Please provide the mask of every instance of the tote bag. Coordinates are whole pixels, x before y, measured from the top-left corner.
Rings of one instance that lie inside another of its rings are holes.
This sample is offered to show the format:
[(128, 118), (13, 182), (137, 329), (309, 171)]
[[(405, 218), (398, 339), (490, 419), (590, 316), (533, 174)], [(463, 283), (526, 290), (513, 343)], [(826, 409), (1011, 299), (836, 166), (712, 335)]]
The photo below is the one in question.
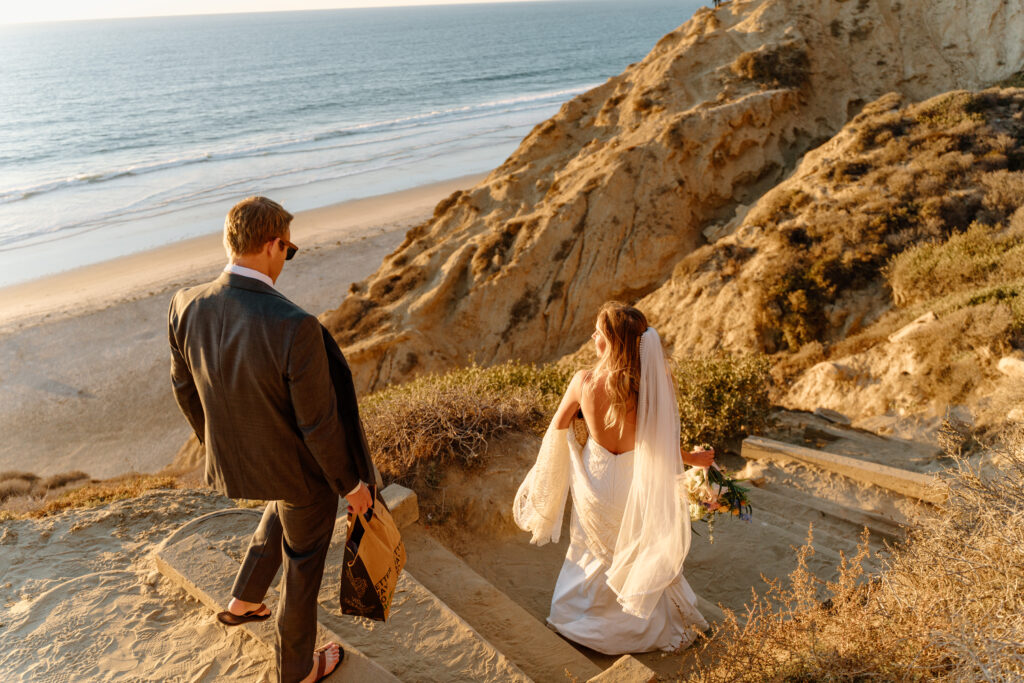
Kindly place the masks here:
[(406, 562), (406, 553), (399, 530), (383, 500), (376, 493), (376, 487), (372, 487), (375, 503), (364, 515), (348, 514), (348, 529), (340, 586), (340, 602), (342, 613), (350, 615), (364, 617), (384, 622), (389, 616), (393, 594), (400, 574)]

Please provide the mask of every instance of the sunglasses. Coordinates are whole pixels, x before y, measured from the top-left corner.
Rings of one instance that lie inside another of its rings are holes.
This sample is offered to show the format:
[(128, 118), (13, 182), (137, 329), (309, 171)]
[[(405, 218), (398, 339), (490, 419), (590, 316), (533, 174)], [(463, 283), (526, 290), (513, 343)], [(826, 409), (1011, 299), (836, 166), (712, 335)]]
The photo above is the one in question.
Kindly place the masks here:
[(285, 260), (290, 260), (294, 257), (297, 252), (299, 248), (295, 245), (289, 241), (279, 237), (280, 242), (284, 244), (287, 250)]

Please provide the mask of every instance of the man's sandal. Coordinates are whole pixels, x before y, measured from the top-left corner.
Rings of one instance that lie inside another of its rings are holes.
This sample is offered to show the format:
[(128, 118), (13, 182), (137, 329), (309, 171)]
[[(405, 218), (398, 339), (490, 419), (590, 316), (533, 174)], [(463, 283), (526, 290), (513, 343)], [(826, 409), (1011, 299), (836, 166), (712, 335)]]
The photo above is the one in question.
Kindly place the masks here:
[[(343, 661), (345, 652), (339, 643), (328, 643), (315, 650), (314, 653), (317, 657), (316, 675), (313, 682), (316, 683), (326, 678), (336, 671)], [(326, 652), (333, 644), (338, 647), (339, 658), (337, 662), (330, 672), (326, 672), (327, 662), (327, 657)]]
[(269, 618), (271, 614), (268, 609), (267, 613), (260, 614), (261, 611), (267, 609), (265, 604), (261, 603), (258, 607), (241, 615), (235, 614), (229, 611), (223, 611), (216, 614), (218, 621), (227, 626), (237, 626), (246, 623), (263, 621)]

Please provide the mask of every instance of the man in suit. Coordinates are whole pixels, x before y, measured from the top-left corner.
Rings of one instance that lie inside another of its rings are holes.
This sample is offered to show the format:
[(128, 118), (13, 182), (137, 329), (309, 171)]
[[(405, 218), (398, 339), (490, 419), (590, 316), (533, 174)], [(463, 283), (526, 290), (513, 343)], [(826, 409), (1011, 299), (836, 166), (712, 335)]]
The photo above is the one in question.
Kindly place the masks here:
[(215, 281), (176, 292), (168, 309), (172, 384), (178, 404), (206, 450), (206, 479), (228, 497), (269, 500), (235, 581), (230, 602), (217, 618), (228, 626), (269, 618), (270, 612), (262, 601), (282, 562), (285, 569), (277, 616), (277, 657), (279, 680), (286, 683), (317, 681), (333, 672), (345, 654), (335, 642), (315, 650), (317, 597), (336, 516), (339, 494), (348, 498), (349, 510), (362, 515), (373, 503), (365, 482), (374, 480), (349, 373), (340, 350), (316, 319), (283, 296), (273, 287), (285, 264), (298, 250), (290, 241), (291, 213), (265, 197), (249, 197), (232, 208), (225, 221), (224, 242), (230, 263)]

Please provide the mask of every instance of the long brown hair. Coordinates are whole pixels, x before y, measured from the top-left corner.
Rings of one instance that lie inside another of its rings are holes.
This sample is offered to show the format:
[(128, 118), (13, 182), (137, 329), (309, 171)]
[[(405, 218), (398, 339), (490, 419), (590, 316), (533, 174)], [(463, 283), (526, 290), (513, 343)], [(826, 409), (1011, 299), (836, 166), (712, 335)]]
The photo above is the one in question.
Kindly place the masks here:
[(602, 305), (597, 317), (596, 325), (607, 341), (606, 351), (594, 368), (595, 373), (602, 376), (605, 389), (610, 401), (609, 411), (605, 419), (606, 427), (611, 428), (617, 426), (620, 434), (624, 431), (628, 415), (635, 410), (640, 384), (640, 357), (639, 352), (640, 338), (649, 326), (645, 315), (637, 309), (619, 302), (612, 301)]

